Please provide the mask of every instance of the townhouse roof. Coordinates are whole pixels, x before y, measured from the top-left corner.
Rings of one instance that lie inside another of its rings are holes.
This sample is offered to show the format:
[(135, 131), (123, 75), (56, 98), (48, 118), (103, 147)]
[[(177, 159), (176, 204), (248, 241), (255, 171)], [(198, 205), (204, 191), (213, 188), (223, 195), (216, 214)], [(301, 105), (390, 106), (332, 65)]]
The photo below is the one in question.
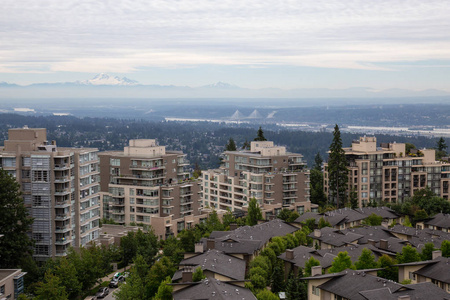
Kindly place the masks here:
[(359, 240), (359, 239), (363, 238), (363, 235), (350, 232), (343, 233), (336, 229), (328, 227), (323, 227), (325, 228), (320, 229), (320, 237), (315, 235), (316, 232), (312, 232), (308, 237), (319, 240), (324, 243), (337, 247), (343, 246), (354, 242)]
[(380, 289), (361, 291), (360, 293), (364, 298), (362, 299), (373, 300), (398, 300), (402, 296), (410, 296), (410, 299), (425, 299), (446, 300), (450, 299), (449, 294), (442, 289), (438, 287), (430, 282), (423, 282), (425, 283), (410, 284), (406, 288), (392, 292), (389, 288), (385, 287)]
[(286, 252), (277, 257), (281, 259), (292, 263), (296, 266), (301, 268), (305, 268), (305, 263), (312, 257), (319, 261), (321, 266), (325, 269), (329, 268), (332, 264), (335, 257), (337, 257), (338, 253), (346, 251), (351, 258), (352, 262), (355, 262), (361, 255), (362, 251), (366, 248), (372, 251), (376, 258), (376, 259), (384, 253), (372, 245), (353, 245), (349, 246), (341, 247), (330, 249), (315, 250), (315, 249), (303, 246), (297, 247), (293, 249), (294, 259), (287, 259)]
[(215, 299), (229, 299), (252, 300), (256, 300), (256, 298), (249, 289), (239, 286), (235, 285), (230, 282), (224, 282), (214, 279), (208, 279), (208, 278), (198, 282), (189, 284), (189, 286), (177, 291), (173, 293), (174, 300), (185, 300), (190, 299), (194, 300)]
[(395, 219), (399, 217), (399, 215), (393, 210), (387, 207), (363, 207), (365, 208), (360, 208), (356, 209), (356, 210), (364, 215), (369, 216), (373, 213), (377, 215), (382, 217), (384, 219)]
[[(179, 265), (182, 266), (191, 266), (195, 269), (200, 266), (204, 272), (205, 270), (225, 276), (234, 280), (245, 280), (245, 273), (246, 263), (244, 260), (228, 255), (222, 251), (213, 249), (189, 258), (182, 260)], [(173, 276), (172, 281), (178, 280), (182, 278), (182, 270), (178, 270)]]
[(345, 234), (349, 232), (362, 235), (363, 237), (357, 241), (360, 244), (367, 244), (369, 239), (370, 240), (378, 241), (382, 239), (387, 239), (395, 236), (391, 233), (389, 231), (383, 230), (384, 228), (380, 226), (365, 226), (361, 227), (358, 227), (350, 228), (342, 230), (340, 231)]
[(386, 238), (387, 244), (387, 248), (383, 248), (383, 244), (381, 240), (375, 243), (375, 247), (381, 250), (382, 250), (393, 253), (398, 253), (402, 252), (403, 247), (404, 247), (410, 244), (409, 241), (399, 239), (395, 237), (391, 237), (387, 239)]
[(441, 257), (437, 257), (439, 258), (434, 259), (432, 263), (428, 263), (427, 265), (420, 269), (414, 272), (415, 273), (421, 276), (422, 276), (443, 282), (449, 284), (450, 284), (450, 258)]
[[(214, 249), (221, 251), (228, 254), (252, 254), (263, 246), (262, 242), (258, 240), (235, 240), (230, 239), (226, 240), (214, 240)], [(207, 239), (202, 239), (205, 250), (207, 246)]]
[(438, 213), (438, 214), (428, 220), (425, 221), (424, 224), (429, 225), (430, 225), (442, 228), (450, 229), (450, 214)]

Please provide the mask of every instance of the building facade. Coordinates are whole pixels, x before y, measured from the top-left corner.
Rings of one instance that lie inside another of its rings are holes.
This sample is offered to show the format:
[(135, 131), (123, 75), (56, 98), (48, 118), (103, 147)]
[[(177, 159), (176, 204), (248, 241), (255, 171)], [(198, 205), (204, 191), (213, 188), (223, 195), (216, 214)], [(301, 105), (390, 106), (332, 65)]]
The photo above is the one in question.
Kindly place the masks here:
[(301, 154), (291, 153), (286, 152), (286, 147), (276, 146), (270, 141), (252, 141), (250, 151), (224, 151), (222, 165), (220, 169), (204, 171), (202, 175), (202, 205), (209, 208), (237, 211), (244, 210), (251, 198), (256, 198), (266, 215), (276, 213), (283, 208), (293, 209), (301, 213), (311, 209), (309, 181), (309, 172)]
[[(424, 149), (407, 155), (405, 143), (383, 143), (377, 148), (376, 137), (360, 137), (360, 139), (352, 142), (352, 147), (344, 148), (349, 172), (348, 176), (348, 191), (353, 190), (357, 193), (360, 207), (366, 205), (372, 200), (379, 202), (400, 202), (413, 195), (415, 191), (428, 187), (438, 196), (449, 199), (450, 168), (450, 163), (435, 160), (435, 149)], [(324, 163), (324, 194), (329, 195), (328, 164)]]
[(57, 256), (64, 256), (69, 247), (78, 247), (83, 246), (98, 238), (100, 230), (99, 226), (100, 216), (100, 188), (97, 149), (91, 148), (65, 148), (57, 147), (55, 141), (47, 142), (46, 129), (25, 127), (21, 129), (9, 129), (9, 139), (4, 142), (4, 147), (0, 149), (0, 166), (14, 177), (20, 184), (25, 204), (34, 220), (31, 236), (35, 243), (34, 250), (34, 259), (43, 260)]
[(123, 151), (109, 151), (100, 153), (101, 179), (101, 189), (103, 197), (103, 217), (110, 219), (120, 224), (144, 224), (152, 226), (159, 238), (163, 239), (199, 222), (200, 215), (199, 204), (200, 180), (190, 180), (187, 168), (189, 164), (184, 153), (177, 151), (166, 151), (165, 146), (159, 146), (154, 139), (129, 140), (129, 146), (125, 147)]

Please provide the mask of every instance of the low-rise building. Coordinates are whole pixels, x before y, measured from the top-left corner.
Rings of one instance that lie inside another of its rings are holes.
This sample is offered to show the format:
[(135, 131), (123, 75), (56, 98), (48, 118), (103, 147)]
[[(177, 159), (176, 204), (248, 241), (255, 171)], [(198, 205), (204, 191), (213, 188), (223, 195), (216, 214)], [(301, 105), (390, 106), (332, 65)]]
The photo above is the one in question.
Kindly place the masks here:
[(450, 214), (439, 213), (434, 216), (426, 220), (419, 222), (416, 223), (416, 228), (421, 229), (428, 229), (442, 231), (449, 233), (450, 233)]
[(23, 293), (25, 288), (24, 287), (24, 276), (27, 274), (18, 269), (0, 269), (0, 299), (17, 299), (19, 295)]

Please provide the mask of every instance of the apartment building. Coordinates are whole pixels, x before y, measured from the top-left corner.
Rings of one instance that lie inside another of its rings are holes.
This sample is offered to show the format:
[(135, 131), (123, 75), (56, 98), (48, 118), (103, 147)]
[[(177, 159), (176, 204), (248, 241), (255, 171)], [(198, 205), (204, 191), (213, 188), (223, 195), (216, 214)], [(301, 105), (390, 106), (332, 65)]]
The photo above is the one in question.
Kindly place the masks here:
[(220, 169), (204, 171), (202, 177), (202, 206), (211, 208), (235, 211), (244, 210), (251, 198), (256, 198), (266, 215), (275, 214), (283, 208), (287, 208), (298, 211), (300, 214), (308, 210), (315, 209), (315, 205), (310, 203), (309, 172), (301, 154), (287, 152), (284, 146), (275, 146), (272, 141), (252, 141), (250, 150), (238, 151), (227, 151), (223, 153), (223, 160)]
[(140, 223), (152, 226), (159, 238), (164, 239), (194, 225), (207, 216), (200, 216), (199, 207), (199, 199), (200, 185), (199, 181), (189, 180), (189, 173), (186, 168), (189, 164), (184, 153), (177, 151), (166, 151), (165, 146), (159, 146), (154, 139), (129, 140), (129, 146), (125, 147), (123, 151), (109, 151), (100, 153), (101, 181), (101, 189), (103, 197), (102, 216), (111, 219), (120, 224)]
[[(351, 147), (344, 148), (349, 171), (348, 190), (355, 190), (357, 193), (360, 207), (366, 205), (369, 201), (374, 200), (379, 203), (383, 201), (392, 203), (401, 202), (406, 198), (411, 197), (415, 191), (428, 187), (436, 194), (449, 200), (450, 169), (450, 162), (435, 161), (435, 149), (424, 149), (411, 154), (406, 154), (406, 148), (404, 143), (383, 143), (377, 148), (377, 142), (375, 137), (360, 137), (360, 139), (352, 142)], [(324, 163), (324, 190), (325, 194), (329, 195), (328, 164)]]
[(50, 143), (47, 141), (46, 128), (30, 128), (26, 127), (19, 129), (10, 129), (8, 139), (4, 143), (4, 147), (0, 148), (0, 166), (14, 177), (20, 183), (25, 204), (34, 220), (31, 236), (35, 243), (34, 250), (34, 256), (36, 260), (45, 260), (52, 257), (65, 255), (68, 248), (72, 246), (76, 248), (85, 245), (99, 236), (100, 207), (98, 158), (97, 154), (98, 150), (93, 148), (85, 148), (81, 149), (57, 147), (55, 140)]

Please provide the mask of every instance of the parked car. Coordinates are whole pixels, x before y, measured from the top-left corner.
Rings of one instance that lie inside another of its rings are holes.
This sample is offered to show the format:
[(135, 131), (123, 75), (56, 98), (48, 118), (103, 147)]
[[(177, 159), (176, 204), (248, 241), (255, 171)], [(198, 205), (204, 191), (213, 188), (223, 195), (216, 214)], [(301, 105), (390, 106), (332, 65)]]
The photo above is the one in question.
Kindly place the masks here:
[(110, 281), (109, 286), (111, 288), (117, 288), (119, 285), (120, 284), (124, 282), (125, 280), (124, 276), (121, 275), (117, 277), (112, 277), (114, 278)]
[(109, 293), (109, 289), (106, 287), (101, 287), (98, 291), (96, 295), (97, 298), (102, 298), (106, 297)]

